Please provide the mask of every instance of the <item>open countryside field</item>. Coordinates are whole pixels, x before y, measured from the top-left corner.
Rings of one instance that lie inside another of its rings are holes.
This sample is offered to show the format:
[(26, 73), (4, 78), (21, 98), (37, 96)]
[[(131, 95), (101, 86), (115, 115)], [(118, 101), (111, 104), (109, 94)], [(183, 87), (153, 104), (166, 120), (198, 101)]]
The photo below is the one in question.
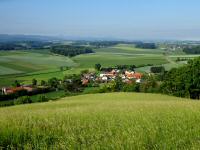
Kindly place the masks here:
[[(2, 67), (10, 69), (15, 69), (13, 70), (19, 71), (23, 73), (33, 72), (41, 70), (46, 70), (54, 68), (57, 68), (61, 66), (72, 66), (74, 65), (72, 61), (69, 58), (61, 56), (57, 56), (48, 54), (36, 53), (25, 51), (20, 51), (16, 52), (15, 51), (11, 52), (7, 52), (1, 53), (0, 58), (0, 67)], [(0, 70), (0, 75), (13, 74), (15, 74), (5, 71)], [(19, 72), (16, 72), (16, 73), (17, 74)]]
[(137, 66), (140, 65), (144, 65), (151, 64), (156, 65), (163, 64), (168, 62), (163, 55), (152, 55), (148, 56), (144, 55), (128, 55), (103, 53), (94, 53), (96, 54), (84, 55), (80, 55), (73, 58), (74, 62), (75, 62), (81, 66), (79, 67), (90, 68), (95, 66), (93, 65), (99, 63), (104, 67), (110, 67), (118, 65), (133, 65), (133, 64)]
[(126, 54), (142, 54), (140, 55), (144, 54), (142, 55), (147, 54), (161, 54), (165, 51), (158, 49), (153, 50), (151, 49), (145, 49), (135, 48), (135, 45), (133, 44), (118, 44), (118, 45), (111, 47), (107, 48), (103, 48), (97, 49), (94, 51), (99, 52), (111, 53)]
[(120, 65), (133, 65), (133, 64), (137, 66), (140, 65), (146, 65), (148, 64), (159, 65), (167, 63), (169, 63), (163, 55), (164, 50), (154, 49), (156, 50), (148, 49), (143, 49), (135, 48), (133, 44), (121, 44), (111, 47), (97, 49), (95, 50), (96, 54), (81, 55), (74, 57), (73, 60), (82, 67), (92, 67), (95, 65), (94, 64), (98, 63), (102, 64), (103, 67), (106, 67)]
[(44, 52), (38, 51), (8, 51), (10, 52), (1, 51), (0, 54), (0, 87), (3, 86), (7, 86), (12, 84), (14, 80), (18, 80), (23, 81), (27, 79), (28, 78), (32, 78), (27, 82), (29, 82), (33, 79), (34, 75), (39, 75), (41, 79), (45, 79), (46, 80), (52, 77), (63, 76), (62, 73), (59, 68), (61, 66), (68, 66), (72, 67), (76, 65), (72, 60), (67, 57), (61, 56), (53, 55), (45, 51)]
[[(13, 80), (18, 80), (23, 83), (27, 84), (31, 83), (33, 78), (37, 79), (40, 83), (41, 80), (47, 80), (53, 77), (56, 77), (61, 79), (67, 74), (74, 74), (79, 73), (83, 70), (88, 69), (94, 69), (94, 64), (100, 63), (104, 67), (110, 67), (118, 65), (135, 65), (137, 66), (150, 64), (156, 66), (162, 65), (166, 67), (166, 70), (169, 70), (174, 67), (178, 67), (183, 65), (183, 63), (178, 63), (174, 61), (179, 57), (189, 57), (193, 58), (198, 55), (182, 55), (172, 54), (168, 56), (163, 56), (164, 50), (158, 49), (143, 49), (135, 48), (133, 44), (120, 44), (111, 47), (95, 49), (96, 53), (90, 54), (79, 55), (75, 57), (69, 58), (64, 56), (56, 55), (51, 54), (48, 50), (41, 50), (19, 51), (0, 51), (0, 87), (5, 86), (9, 86), (15, 81)], [(137, 69), (137, 71), (146, 72), (150, 72), (150, 67), (142, 67)], [(59, 66), (69, 66), (73, 69), (66, 71), (61, 71)]]
[(0, 146), (3, 147), (25, 149), (200, 149), (200, 143), (199, 139), (200, 135), (200, 103), (196, 101), (161, 95), (153, 94), (119, 93), (110, 93), (108, 94), (87, 95), (81, 96), (69, 97), (61, 99), (60, 101), (11, 107), (7, 108), (0, 108)]

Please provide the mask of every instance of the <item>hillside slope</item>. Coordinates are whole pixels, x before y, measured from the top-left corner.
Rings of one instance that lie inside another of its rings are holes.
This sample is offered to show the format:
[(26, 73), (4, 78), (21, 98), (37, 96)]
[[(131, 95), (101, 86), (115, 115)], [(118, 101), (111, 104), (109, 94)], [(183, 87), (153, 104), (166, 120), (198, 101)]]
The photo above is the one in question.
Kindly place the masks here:
[(108, 149), (200, 149), (200, 102), (161, 95), (151, 94), (121, 93), (113, 93), (111, 94), (105, 94), (87, 95), (71, 97), (67, 97), (58, 101), (38, 104), (24, 105), (5, 108), (0, 108), (0, 147), (4, 147), (24, 149)]

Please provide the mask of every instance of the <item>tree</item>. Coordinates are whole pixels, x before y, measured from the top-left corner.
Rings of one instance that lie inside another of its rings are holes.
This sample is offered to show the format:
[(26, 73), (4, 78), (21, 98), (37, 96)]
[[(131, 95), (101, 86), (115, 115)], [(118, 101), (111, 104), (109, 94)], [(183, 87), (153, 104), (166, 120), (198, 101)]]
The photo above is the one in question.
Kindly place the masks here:
[(15, 80), (13, 84), (13, 87), (20, 87), (21, 85), (18, 80)]
[(60, 84), (59, 80), (58, 79), (54, 77), (54, 78), (49, 79), (48, 81), (48, 85), (52, 88), (58, 89), (58, 88)]
[(157, 66), (159, 67), (151, 67), (150, 70), (152, 73), (164, 73), (165, 71), (165, 67), (161, 66)]
[(161, 86), (162, 92), (168, 94), (181, 97), (189, 97), (195, 99), (199, 99), (200, 95), (200, 77), (199, 79), (200, 73), (200, 57), (193, 60), (188, 61), (188, 65), (175, 69), (171, 69), (165, 76), (164, 81)]
[(146, 93), (155, 93), (159, 92), (160, 88), (157, 82), (157, 81), (154, 76), (146, 76), (146, 77), (145, 81), (141, 83), (140, 87), (140, 91)]
[(134, 65), (130, 65), (129, 68), (130, 70), (135, 71), (136, 66)]
[(22, 96), (24, 97), (20, 97), (14, 101), (15, 106), (16, 105), (23, 104), (27, 104), (32, 103), (32, 101), (30, 97), (28, 96)]
[(82, 83), (81, 79), (81, 75), (72, 74), (74, 75), (65, 76), (63, 82), (63, 86), (66, 92), (70, 92), (74, 93), (82, 91), (83, 86)]
[(124, 84), (121, 77), (117, 76), (114, 82), (113, 86), (113, 90), (116, 92), (122, 91)]
[(101, 69), (101, 64), (95, 64), (95, 69), (98, 71), (102, 70)]
[(32, 84), (33, 86), (37, 86), (37, 80), (36, 79), (32, 79)]
[(45, 82), (47, 81), (41, 80), (41, 86), (46, 86), (47, 83)]

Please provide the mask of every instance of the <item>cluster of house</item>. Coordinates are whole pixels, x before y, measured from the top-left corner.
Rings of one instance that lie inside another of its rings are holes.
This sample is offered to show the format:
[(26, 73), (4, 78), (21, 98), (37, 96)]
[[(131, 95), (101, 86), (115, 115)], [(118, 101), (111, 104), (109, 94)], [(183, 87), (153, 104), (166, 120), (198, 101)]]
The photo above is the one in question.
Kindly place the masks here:
[(33, 92), (34, 88), (30, 85), (23, 85), (25, 86), (15, 87), (3, 87), (2, 90), (2, 94), (7, 95), (16, 93), (24, 90), (28, 92)]
[(98, 75), (96, 75), (93, 73), (84, 74), (82, 78), (82, 83), (83, 85), (87, 85), (91, 81), (98, 81), (104, 83), (108, 82), (113, 81), (118, 77), (121, 77), (122, 81), (126, 83), (132, 83), (132, 81), (135, 81), (137, 83), (141, 83), (141, 80), (143, 76), (143, 74), (133, 71), (123, 71), (115, 69), (111, 70), (113, 71), (107, 72), (103, 72)]

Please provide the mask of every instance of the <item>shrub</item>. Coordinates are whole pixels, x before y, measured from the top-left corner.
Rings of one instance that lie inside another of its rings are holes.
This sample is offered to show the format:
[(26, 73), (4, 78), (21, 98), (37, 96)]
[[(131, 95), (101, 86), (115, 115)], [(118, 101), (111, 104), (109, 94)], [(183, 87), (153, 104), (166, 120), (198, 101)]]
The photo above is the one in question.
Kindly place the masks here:
[(39, 96), (37, 101), (40, 102), (47, 102), (49, 100), (47, 96), (43, 95), (41, 95)]
[(32, 103), (32, 101), (30, 97), (28, 96), (25, 96), (17, 98), (14, 102), (15, 105), (23, 104), (27, 104)]

